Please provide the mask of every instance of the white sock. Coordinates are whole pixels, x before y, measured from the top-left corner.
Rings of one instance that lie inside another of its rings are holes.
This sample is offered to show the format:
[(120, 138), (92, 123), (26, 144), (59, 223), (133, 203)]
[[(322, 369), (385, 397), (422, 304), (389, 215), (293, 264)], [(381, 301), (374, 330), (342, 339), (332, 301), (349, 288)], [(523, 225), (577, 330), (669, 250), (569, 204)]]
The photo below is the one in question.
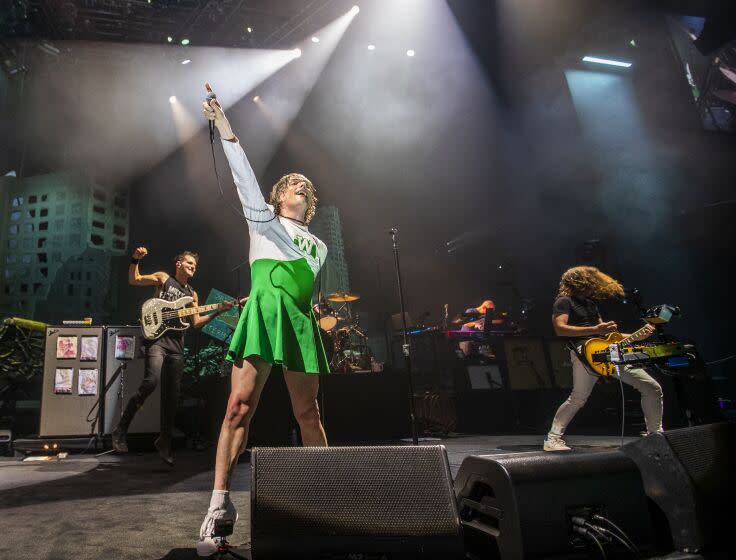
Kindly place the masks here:
[(212, 511), (219, 509), (225, 509), (226, 505), (229, 500), (229, 490), (213, 490), (211, 498), (209, 510)]

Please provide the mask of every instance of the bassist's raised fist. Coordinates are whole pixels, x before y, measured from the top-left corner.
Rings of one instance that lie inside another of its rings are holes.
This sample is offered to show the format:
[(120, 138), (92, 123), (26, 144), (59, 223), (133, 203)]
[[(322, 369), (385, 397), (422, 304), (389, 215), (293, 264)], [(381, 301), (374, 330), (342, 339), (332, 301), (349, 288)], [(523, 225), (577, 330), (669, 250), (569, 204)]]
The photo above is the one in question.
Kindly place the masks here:
[(133, 258), (139, 260), (143, 258), (147, 255), (147, 249), (144, 247), (137, 247), (133, 253)]

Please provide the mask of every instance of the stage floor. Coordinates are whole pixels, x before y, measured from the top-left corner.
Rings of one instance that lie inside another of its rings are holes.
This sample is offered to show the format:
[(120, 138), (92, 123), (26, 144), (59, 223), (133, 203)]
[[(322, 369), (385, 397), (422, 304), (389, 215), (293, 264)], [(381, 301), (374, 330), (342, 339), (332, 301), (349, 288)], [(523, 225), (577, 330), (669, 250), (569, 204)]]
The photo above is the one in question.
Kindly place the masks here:
[[(213, 478), (214, 447), (203, 451), (181, 450), (177, 453), (177, 465), (172, 469), (163, 464), (155, 453), (119, 455), (71, 455), (64, 460), (49, 462), (26, 462), (6, 457), (0, 458), (0, 528), (5, 538), (0, 540), (0, 558), (25, 558), (58, 560), (129, 559), (193, 559), (197, 557), (194, 547), (200, 524), (208, 506)], [(469, 436), (424, 440), (421, 444), (446, 446), (453, 478), (465, 457), (472, 455), (533, 452), (540, 451), (544, 436)], [(249, 502), (250, 464), (242, 462), (236, 468), (232, 485), (234, 502), (240, 514), (231, 542), (235, 544), (247, 543), (249, 539)], [(616, 448), (621, 442), (617, 436), (569, 436), (566, 440), (579, 452), (592, 452)]]

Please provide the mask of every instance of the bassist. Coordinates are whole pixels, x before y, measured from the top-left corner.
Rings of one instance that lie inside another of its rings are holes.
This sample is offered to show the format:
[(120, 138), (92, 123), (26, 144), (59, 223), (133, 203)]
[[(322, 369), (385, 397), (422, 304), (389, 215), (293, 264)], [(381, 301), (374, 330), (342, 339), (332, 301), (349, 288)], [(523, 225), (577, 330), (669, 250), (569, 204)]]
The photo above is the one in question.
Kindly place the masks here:
[[(615, 322), (602, 320), (595, 301), (613, 297), (624, 297), (624, 292), (621, 284), (595, 267), (579, 266), (568, 270), (562, 275), (558, 296), (553, 306), (552, 322), (556, 334), (569, 340), (576, 350), (571, 349), (573, 388), (569, 397), (558, 409), (543, 447), (545, 451), (570, 451), (562, 437), (568, 425), (580, 408), (585, 404), (598, 379), (598, 375), (587, 367), (580, 357), (580, 348), (586, 338), (607, 335), (618, 330)], [(638, 390), (641, 394), (641, 402), (648, 433), (662, 432), (663, 403), (661, 386), (641, 367), (626, 366), (620, 369), (620, 379)], [(641, 330), (646, 337), (655, 332), (653, 327), (647, 325)]]
[[(123, 453), (128, 451), (126, 437), (128, 428), (138, 410), (160, 382), (162, 383), (161, 414), (161, 432), (154, 444), (164, 462), (173, 467), (172, 437), (181, 381), (184, 365), (184, 331), (171, 330), (155, 340), (145, 342), (145, 372), (144, 377), (137, 391), (127, 403), (119, 424), (112, 434), (112, 445), (115, 450)], [(192, 296), (194, 306), (198, 306), (198, 295), (188, 283), (197, 270), (198, 254), (186, 251), (176, 256), (174, 276), (162, 271), (141, 275), (138, 262), (147, 255), (147, 248), (139, 247), (134, 251), (129, 268), (128, 281), (133, 286), (154, 286), (155, 297), (174, 302), (181, 297)], [(233, 307), (233, 302), (223, 302), (216, 313), (203, 316), (194, 313), (189, 320), (192, 326), (196, 328), (202, 327), (220, 313)]]

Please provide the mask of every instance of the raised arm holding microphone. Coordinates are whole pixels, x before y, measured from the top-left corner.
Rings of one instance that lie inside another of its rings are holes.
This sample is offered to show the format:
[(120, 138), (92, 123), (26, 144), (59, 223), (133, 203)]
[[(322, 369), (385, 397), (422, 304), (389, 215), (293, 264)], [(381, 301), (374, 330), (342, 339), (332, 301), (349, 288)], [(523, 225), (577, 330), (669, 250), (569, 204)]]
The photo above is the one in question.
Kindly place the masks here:
[(209, 556), (218, 550), (213, 534), (216, 519), (237, 520), (237, 512), (229, 497), (231, 474), (247, 443), (248, 428), (273, 364), (282, 366), (295, 417), (299, 425), (303, 444), (307, 446), (327, 446), (317, 401), (319, 373), (329, 373), (329, 367), (311, 305), (315, 278), (327, 256), (326, 245), (309, 232), (308, 225), (315, 213), (317, 199), (314, 185), (304, 176), (295, 172), (285, 175), (273, 186), (267, 204), (241, 144), (207, 82), (208, 99), (203, 103), (203, 114), (218, 130), (248, 226), (250, 241), (251, 289), (248, 300), (232, 338), (226, 359), (232, 362), (231, 389), (217, 447), (214, 487), (209, 508), (201, 527), (197, 551), (200, 556)]

